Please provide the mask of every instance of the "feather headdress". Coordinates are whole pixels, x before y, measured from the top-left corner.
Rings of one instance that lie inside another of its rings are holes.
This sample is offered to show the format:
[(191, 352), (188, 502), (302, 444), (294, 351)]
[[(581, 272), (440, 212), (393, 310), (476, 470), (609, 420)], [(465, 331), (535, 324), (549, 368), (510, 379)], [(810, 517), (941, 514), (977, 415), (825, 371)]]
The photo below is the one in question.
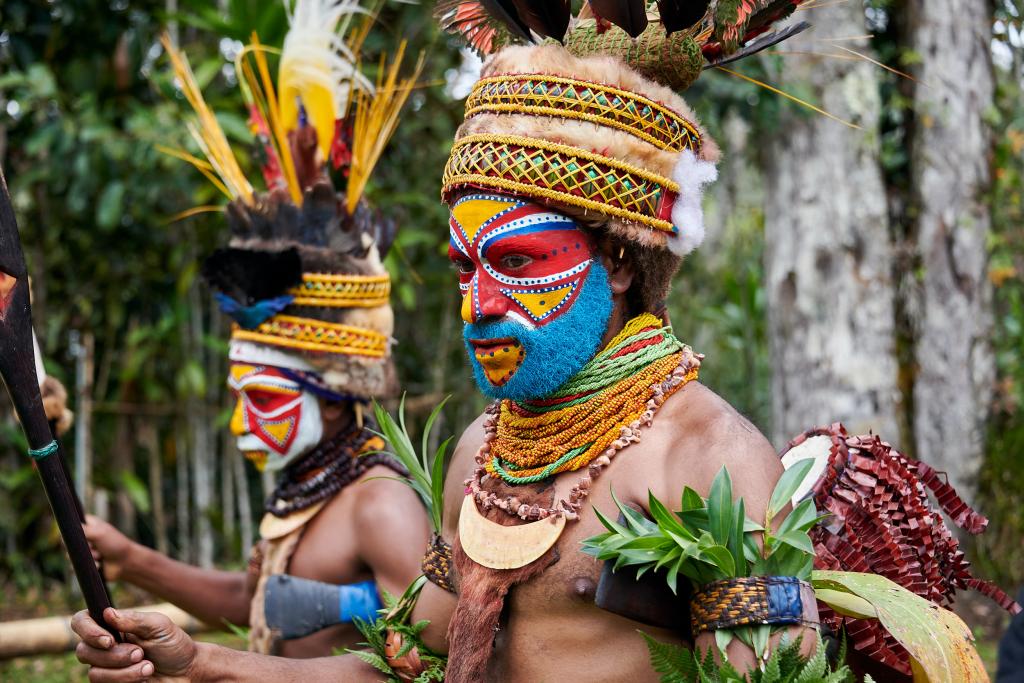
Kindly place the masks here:
[(761, 35), (794, 11), (804, 0), (586, 0), (574, 17), (569, 0), (441, 0), (435, 13), (444, 29), (463, 36), (474, 49), (488, 57), (481, 77), (466, 102), (466, 120), (459, 130), (443, 179), (443, 199), (451, 202), (464, 190), (484, 189), (525, 196), (596, 225), (635, 248), (654, 252), (662, 265), (639, 277), (644, 302), (662, 302), (681, 257), (698, 247), (705, 236), (701, 200), (704, 187), (715, 179), (718, 151), (680, 95), (710, 64), (763, 49), (798, 29), (789, 29), (774, 37)]
[[(664, 71), (657, 71), (654, 60), (636, 60), (645, 53), (682, 53), (693, 44), (710, 62), (730, 55), (792, 13), (804, 0), (609, 0), (586, 0), (578, 14), (573, 18), (568, 0), (442, 0), (434, 13), (444, 30), (461, 36), (482, 55), (492, 54), (498, 48), (514, 44), (528, 44), (551, 38), (565, 45), (572, 54), (580, 57), (596, 54), (618, 56), (645, 75), (677, 90), (685, 89), (697, 76), (705, 64), (697, 62), (682, 70), (663, 63)], [(760, 43), (760, 50), (774, 42)]]
[[(226, 212), (231, 235), (227, 248), (216, 251), (202, 268), (224, 312), (233, 317), (232, 358), (242, 352), (261, 357), (271, 350), (281, 363), (282, 353), (295, 359), (288, 367), (318, 372), (324, 387), (341, 395), (361, 397), (381, 396), (392, 390), (390, 282), (381, 262), (395, 234), (395, 224), (372, 209), (363, 196), (368, 179), (398, 123), (399, 114), (422, 68), (422, 58), (410, 78), (400, 78), (405, 46), (401, 43), (389, 63), (382, 59), (375, 82), (360, 71), (360, 49), (374, 17), (356, 0), (284, 0), (290, 26), (280, 49), (261, 44), (256, 34), (234, 61), (255, 144), (255, 160), (262, 172), (266, 192), (255, 191), (212, 111), (205, 102), (187, 60), (166, 37), (162, 38), (176, 76), (197, 117), (187, 124), (205, 160), (180, 150), (167, 150), (201, 170), (230, 200)], [(269, 63), (278, 60), (276, 84)]]

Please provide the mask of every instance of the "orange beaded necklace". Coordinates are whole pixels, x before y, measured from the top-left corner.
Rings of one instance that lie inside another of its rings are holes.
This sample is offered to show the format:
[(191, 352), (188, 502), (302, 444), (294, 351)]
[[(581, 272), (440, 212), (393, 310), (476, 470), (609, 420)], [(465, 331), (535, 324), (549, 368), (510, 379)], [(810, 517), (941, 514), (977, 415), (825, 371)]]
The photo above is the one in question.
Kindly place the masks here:
[[(485, 426), (485, 442), (477, 457), (480, 467), (467, 485), (483, 508), (495, 506), (526, 519), (544, 518), (553, 514), (575, 519), (593, 479), (618, 451), (640, 440), (640, 427), (651, 423), (658, 408), (671, 395), (697, 376), (701, 358), (672, 335), (656, 316), (645, 314), (633, 319), (586, 367), (556, 393), (541, 400), (526, 402), (503, 401), (493, 407)], [(559, 501), (551, 511), (520, 505), (514, 497), (501, 498), (480, 488), (490, 476), (511, 485), (528, 484), (587, 467), (587, 473), (573, 489), (568, 500)]]

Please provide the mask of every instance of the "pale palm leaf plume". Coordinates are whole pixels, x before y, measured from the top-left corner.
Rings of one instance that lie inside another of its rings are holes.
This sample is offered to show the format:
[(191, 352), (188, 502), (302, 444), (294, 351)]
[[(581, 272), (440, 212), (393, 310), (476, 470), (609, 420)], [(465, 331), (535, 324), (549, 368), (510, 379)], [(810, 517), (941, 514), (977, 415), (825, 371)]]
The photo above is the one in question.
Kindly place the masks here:
[(278, 89), (281, 124), (286, 132), (294, 130), (300, 125), (300, 110), (304, 109), (306, 117), (317, 133), (317, 144), (324, 160), (328, 157), (335, 133), (335, 122), (346, 111), (352, 91), (372, 91), (372, 84), (358, 70), (357, 57), (343, 37), (351, 27), (353, 18), (368, 13), (358, 0), (284, 0), (290, 26), (285, 38), (278, 70)]
[(171, 61), (173, 70), (183, 93), (196, 115), (195, 120), (188, 122), (188, 129), (206, 158), (205, 162), (183, 151), (172, 151), (172, 154), (190, 163), (203, 173), (230, 199), (241, 199), (247, 203), (252, 203), (253, 189), (243, 172), (219, 123), (204, 98), (187, 59), (172, 43), (166, 32), (160, 40)]
[(387, 67), (383, 58), (379, 67), (375, 93), (365, 89), (357, 89), (353, 94), (352, 157), (346, 194), (348, 212), (352, 216), (365, 189), (368, 180), (397, 126), (400, 112), (415, 86), (424, 66), (424, 55), (421, 53), (411, 76), (400, 80), (399, 75), (407, 43), (403, 41)]

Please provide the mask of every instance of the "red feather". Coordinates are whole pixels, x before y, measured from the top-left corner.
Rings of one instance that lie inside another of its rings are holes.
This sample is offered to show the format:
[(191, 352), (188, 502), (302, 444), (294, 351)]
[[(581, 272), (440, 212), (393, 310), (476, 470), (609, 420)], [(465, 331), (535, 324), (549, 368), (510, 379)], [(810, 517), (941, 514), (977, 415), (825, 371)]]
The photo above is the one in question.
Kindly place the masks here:
[(495, 38), (501, 33), (510, 32), (521, 40), (530, 41), (529, 27), (523, 23), (510, 0), (442, 0), (436, 7), (434, 15), (444, 31), (462, 36), (472, 48), (483, 54), (490, 54), (494, 49)]

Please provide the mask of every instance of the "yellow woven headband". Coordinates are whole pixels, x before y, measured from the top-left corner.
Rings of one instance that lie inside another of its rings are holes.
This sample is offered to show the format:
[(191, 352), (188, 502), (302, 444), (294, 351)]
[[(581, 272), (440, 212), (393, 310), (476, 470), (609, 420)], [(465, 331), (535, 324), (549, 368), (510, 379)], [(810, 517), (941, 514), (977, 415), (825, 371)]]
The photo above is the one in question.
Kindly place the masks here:
[(594, 211), (626, 221), (639, 223), (673, 234), (678, 232), (671, 219), (671, 214), (680, 186), (670, 179), (609, 157), (536, 138), (482, 134), (462, 138), (454, 146), (443, 176), (443, 200), (450, 203), (454, 190), (465, 187), (482, 187), (564, 204)]
[(371, 329), (294, 316), (276, 315), (252, 330), (247, 330), (237, 326), (232, 330), (232, 339), (247, 341), (288, 349), (326, 353), (382, 358), (386, 356), (388, 340), (386, 336)]
[(701, 136), (695, 125), (670, 109), (640, 94), (593, 82), (542, 74), (513, 74), (481, 79), (475, 86), (466, 103), (466, 120), (481, 113), (511, 113), (581, 120), (622, 130), (663, 150), (679, 152), (686, 148), (698, 154), (701, 144)]
[(301, 285), (287, 290), (294, 298), (292, 305), (300, 306), (342, 308), (368, 308), (388, 305), (391, 286), (388, 274), (366, 276), (323, 273), (303, 273)]

